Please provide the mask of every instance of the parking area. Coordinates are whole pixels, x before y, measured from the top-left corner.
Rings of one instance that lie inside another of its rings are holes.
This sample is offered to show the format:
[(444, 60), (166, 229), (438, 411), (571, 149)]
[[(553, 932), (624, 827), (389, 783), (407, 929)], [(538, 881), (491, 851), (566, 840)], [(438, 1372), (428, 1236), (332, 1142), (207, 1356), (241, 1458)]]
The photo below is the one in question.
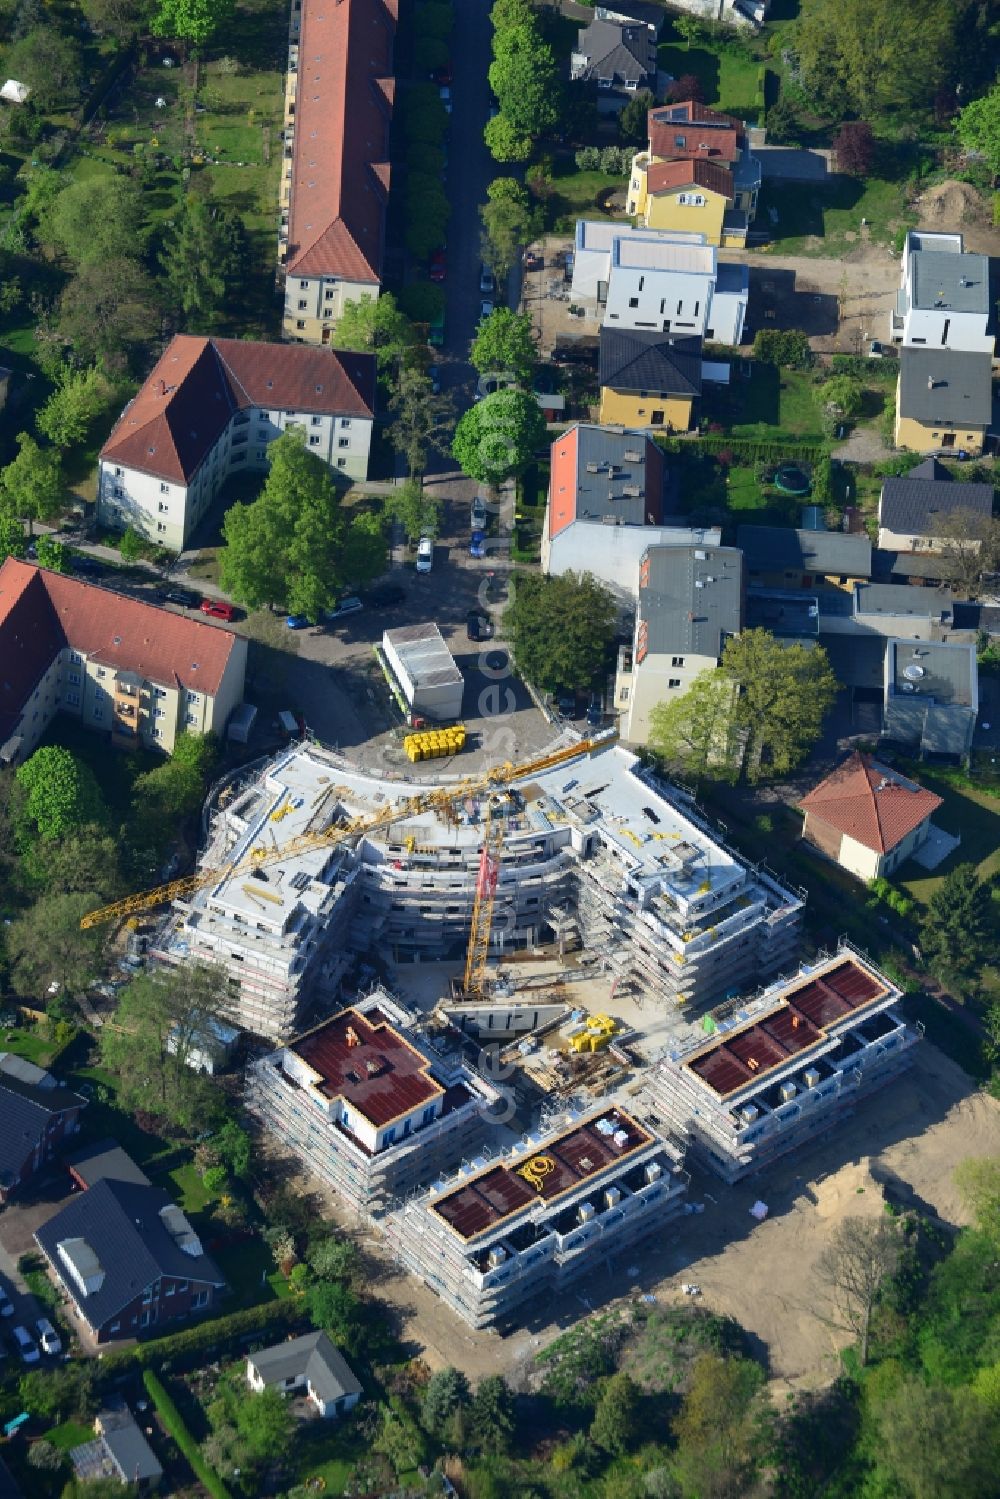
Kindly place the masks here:
[[(0, 1351), (6, 1355), (10, 1367), (19, 1365), (20, 1357), (12, 1336), (14, 1327), (24, 1327), (37, 1343), (36, 1326), (39, 1317), (52, 1317), (31, 1291), (17, 1268), (17, 1262), (22, 1255), (38, 1251), (32, 1235), (64, 1204), (70, 1194), (69, 1178), (63, 1171), (56, 1171), (41, 1182), (33, 1183), (25, 1200), (9, 1204), (0, 1210), (0, 1295), (12, 1304), (13, 1312), (0, 1319)], [(51, 1364), (53, 1360), (43, 1355), (39, 1367)]]

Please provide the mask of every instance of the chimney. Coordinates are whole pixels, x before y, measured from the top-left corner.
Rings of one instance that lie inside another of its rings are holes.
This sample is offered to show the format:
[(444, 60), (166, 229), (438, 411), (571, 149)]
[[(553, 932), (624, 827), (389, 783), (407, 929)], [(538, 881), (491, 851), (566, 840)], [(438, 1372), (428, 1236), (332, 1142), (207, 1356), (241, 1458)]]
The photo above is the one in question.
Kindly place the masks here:
[(933, 390), (935, 386), (934, 376), (929, 375), (927, 383), (929, 390)]

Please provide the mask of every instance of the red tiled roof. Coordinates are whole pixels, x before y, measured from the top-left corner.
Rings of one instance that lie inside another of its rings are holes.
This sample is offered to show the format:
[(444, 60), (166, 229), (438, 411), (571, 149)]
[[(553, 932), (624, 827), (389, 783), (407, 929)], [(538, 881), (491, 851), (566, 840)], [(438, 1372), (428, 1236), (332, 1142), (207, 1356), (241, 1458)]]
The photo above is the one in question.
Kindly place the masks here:
[[(735, 117), (719, 113), (693, 101), (685, 101), (679, 104), (655, 107), (648, 112), (648, 130), (651, 154), (664, 159), (703, 159), (734, 162), (738, 159), (744, 138), (744, 123)], [(684, 145), (678, 145), (678, 135), (684, 140)]]
[[(291, 1044), (290, 1049), (320, 1076), (320, 1089), (327, 1098), (342, 1098), (377, 1128), (390, 1124), (393, 1120), (441, 1097), (445, 1090), (432, 1078), (429, 1061), (380, 1016), (377, 1024), (356, 1011), (348, 1009)], [(357, 1038), (353, 1045), (348, 1037), (351, 1032)]]
[(575, 426), (554, 440), (550, 448), (549, 522), (549, 533), (551, 538), (557, 535), (576, 519), (577, 476), (577, 458), (579, 442), (579, 424)]
[(384, 223), (389, 180), (388, 141), (393, 99), (392, 56), (399, 0), (303, 0), (299, 45), (286, 272), (304, 276), (332, 275), (349, 281), (380, 283), (384, 242)]
[(734, 188), (733, 175), (729, 169), (715, 162), (698, 159), (668, 161), (655, 163), (647, 169), (647, 189), (650, 194), (681, 190), (693, 186), (721, 195), (731, 202), (734, 198)]
[(173, 338), (133, 401), (123, 412), (101, 452), (101, 459), (186, 484), (215, 446), (235, 412), (251, 406), (371, 418), (375, 409), (375, 356), (320, 348), (179, 334)]
[(881, 855), (890, 851), (943, 804), (940, 797), (875, 761), (872, 757), (856, 751), (802, 800), (801, 806), (808, 814)]
[(231, 632), (8, 557), (0, 569), (0, 725), (13, 726), (28, 696), (59, 650), (70, 647), (116, 670), (126, 670), (161, 685), (178, 685), (214, 696), (218, 691), (236, 639)]

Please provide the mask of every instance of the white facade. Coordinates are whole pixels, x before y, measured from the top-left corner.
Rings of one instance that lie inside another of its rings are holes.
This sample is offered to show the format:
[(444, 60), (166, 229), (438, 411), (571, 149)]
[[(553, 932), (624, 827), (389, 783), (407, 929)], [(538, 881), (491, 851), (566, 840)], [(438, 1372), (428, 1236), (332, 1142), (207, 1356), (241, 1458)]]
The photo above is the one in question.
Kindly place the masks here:
[(634, 602), (638, 586), (639, 565), (643, 554), (651, 546), (721, 545), (720, 529), (698, 529), (656, 526), (618, 526), (577, 520), (550, 539), (547, 507), (541, 545), (541, 564), (543, 572), (557, 576), (569, 571), (591, 573), (623, 602)]
[(367, 478), (373, 421), (364, 417), (250, 407), (236, 412), (212, 448), (187, 482), (174, 481), (103, 458), (99, 465), (98, 520), (103, 524), (122, 531), (130, 524), (138, 533), (171, 550), (181, 551), (226, 479), (235, 473), (267, 469), (269, 443), (293, 426), (305, 430), (307, 447), (337, 473), (355, 481)]
[(464, 688), (464, 679), (435, 624), (427, 624), (384, 631), (381, 649), (385, 660), (412, 713), (442, 723), (461, 719)]
[(955, 351), (993, 354), (994, 340), (987, 332), (990, 310), (987, 256), (966, 254), (961, 233), (939, 233), (911, 230), (907, 233), (902, 257), (900, 290), (890, 318), (890, 339), (900, 345), (945, 348)]
[(622, 739), (629, 744), (644, 745), (648, 742), (652, 710), (658, 705), (680, 697), (689, 690), (697, 676), (718, 666), (717, 657), (690, 653), (648, 654), (640, 661), (634, 646), (620, 648), (614, 688), (614, 711), (618, 714)]

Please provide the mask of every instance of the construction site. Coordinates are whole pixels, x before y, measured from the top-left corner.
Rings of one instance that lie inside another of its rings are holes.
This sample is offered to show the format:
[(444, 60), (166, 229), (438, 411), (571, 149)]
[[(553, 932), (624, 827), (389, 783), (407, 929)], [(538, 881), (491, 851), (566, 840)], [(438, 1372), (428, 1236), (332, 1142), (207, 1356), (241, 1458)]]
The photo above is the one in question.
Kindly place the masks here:
[(198, 959), (221, 966), (229, 981), (231, 1018), (271, 1046), (247, 1071), (246, 1104), (270, 1138), (381, 1236), (393, 1255), (473, 1328), (512, 1327), (529, 1299), (558, 1289), (652, 1235), (701, 1208), (687, 1201), (686, 1155), (729, 1185), (834, 1128), (858, 1101), (901, 1070), (919, 1036), (899, 1015), (900, 989), (850, 947), (798, 966), (804, 896), (734, 852), (688, 796), (659, 779), (609, 733), (561, 746), (526, 765), (502, 765), (481, 777), (429, 783), (370, 776), (320, 746), (295, 744), (220, 797), (209, 810), (206, 846), (196, 873), (85, 918), (93, 923), (170, 905), (150, 946), (154, 960), (179, 966)]

